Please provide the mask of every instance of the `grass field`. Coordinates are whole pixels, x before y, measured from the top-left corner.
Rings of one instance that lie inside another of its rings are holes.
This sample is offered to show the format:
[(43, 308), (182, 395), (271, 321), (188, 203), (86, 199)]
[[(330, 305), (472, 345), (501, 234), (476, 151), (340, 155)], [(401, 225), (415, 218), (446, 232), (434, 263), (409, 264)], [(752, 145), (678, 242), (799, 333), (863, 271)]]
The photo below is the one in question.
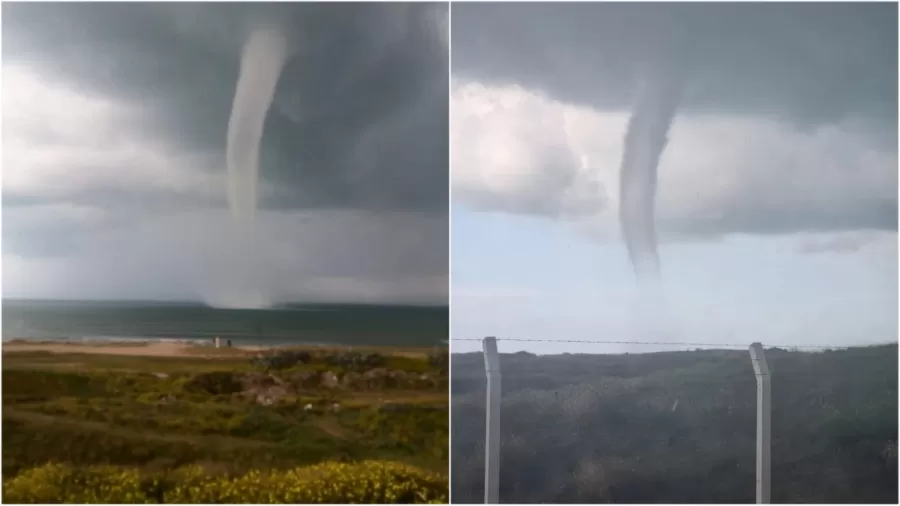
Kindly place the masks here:
[[(98, 491), (121, 490), (123, 495), (104, 496), (99, 499), (115, 502), (174, 502), (197, 499), (203, 502), (335, 502), (446, 502), (448, 455), (448, 384), (446, 350), (436, 354), (418, 350), (382, 350), (375, 352), (316, 350), (281, 354), (288, 360), (262, 362), (249, 353), (231, 349), (210, 355), (209, 350), (202, 356), (162, 357), (105, 355), (82, 353), (6, 352), (3, 358), (3, 462), (4, 500), (32, 502), (96, 500)], [(315, 491), (323, 476), (344, 489)], [(118, 476), (116, 486), (90, 476)], [(234, 487), (238, 482), (247, 495), (235, 496)], [(43, 484), (39, 494), (36, 482)]]

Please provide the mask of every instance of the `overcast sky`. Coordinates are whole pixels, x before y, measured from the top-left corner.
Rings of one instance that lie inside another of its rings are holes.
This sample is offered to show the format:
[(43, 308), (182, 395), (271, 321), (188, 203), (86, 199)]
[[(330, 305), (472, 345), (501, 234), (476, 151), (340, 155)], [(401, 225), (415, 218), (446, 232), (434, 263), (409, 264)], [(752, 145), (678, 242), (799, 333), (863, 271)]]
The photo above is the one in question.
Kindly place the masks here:
[[(463, 3), (453, 5), (452, 56), (453, 338), (479, 338), (486, 335), (538, 339), (580, 339), (849, 344), (897, 339), (897, 4), (798, 3), (661, 4), (637, 3)], [(618, 173), (626, 127), (639, 83), (663, 72), (683, 77), (686, 89), (659, 166), (656, 220), (661, 243), (662, 301), (651, 314), (645, 313), (618, 229)], [(548, 351), (558, 347), (507, 343), (500, 348)], [(593, 351), (637, 351), (621, 347), (594, 347)], [(564, 351), (588, 350), (574, 345)]]
[[(448, 10), (446, 4), (3, 3), (3, 297), (115, 299), (198, 299), (221, 305), (250, 306), (289, 300), (446, 303), (448, 277)], [(265, 124), (260, 159), (260, 210), (252, 237), (236, 247), (227, 207), (225, 152), (226, 130), (239, 72), (242, 45), (253, 26), (274, 20), (286, 26), (291, 55), (283, 71)]]

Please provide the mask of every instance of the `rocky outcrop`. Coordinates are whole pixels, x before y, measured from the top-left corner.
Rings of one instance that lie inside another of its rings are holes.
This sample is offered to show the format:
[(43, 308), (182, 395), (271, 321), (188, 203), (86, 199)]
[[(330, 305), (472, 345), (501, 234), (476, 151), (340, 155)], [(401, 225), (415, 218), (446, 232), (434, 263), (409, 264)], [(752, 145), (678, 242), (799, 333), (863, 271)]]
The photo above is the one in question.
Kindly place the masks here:
[(376, 368), (367, 371), (361, 375), (361, 378), (359, 386), (364, 389), (371, 390), (381, 389), (385, 387), (390, 373), (387, 369), (381, 368)]
[(280, 377), (258, 372), (253, 372), (245, 374), (241, 378), (241, 383), (244, 389), (242, 394), (247, 397), (254, 400), (258, 404), (267, 406), (276, 403), (289, 394), (288, 385)]
[(267, 406), (271, 405), (279, 401), (288, 395), (288, 391), (283, 387), (278, 386), (268, 387), (269, 388), (255, 389), (247, 392), (248, 395), (254, 399), (256, 403)]
[(330, 371), (326, 371), (321, 374), (320, 379), (320, 386), (327, 389), (332, 389), (337, 388), (340, 384), (339, 378), (334, 372)]

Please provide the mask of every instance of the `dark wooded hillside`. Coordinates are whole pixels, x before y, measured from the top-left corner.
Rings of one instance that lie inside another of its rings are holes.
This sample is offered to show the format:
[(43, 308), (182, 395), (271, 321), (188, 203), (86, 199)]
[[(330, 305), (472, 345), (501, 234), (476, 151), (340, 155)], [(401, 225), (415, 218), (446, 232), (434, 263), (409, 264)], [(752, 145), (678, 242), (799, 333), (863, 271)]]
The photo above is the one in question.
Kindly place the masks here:
[[(746, 350), (693, 351), (619, 355), (569, 355), (539, 356), (523, 353), (501, 355), (503, 382), (501, 469), (500, 493), (502, 502), (568, 502), (667, 503), (754, 502), (756, 382)], [(772, 502), (865, 503), (897, 503), (897, 344), (845, 350), (810, 353), (772, 349), (767, 352), (772, 376)], [(479, 502), (483, 499), (484, 365), (481, 353), (455, 354), (452, 360), (452, 502)]]

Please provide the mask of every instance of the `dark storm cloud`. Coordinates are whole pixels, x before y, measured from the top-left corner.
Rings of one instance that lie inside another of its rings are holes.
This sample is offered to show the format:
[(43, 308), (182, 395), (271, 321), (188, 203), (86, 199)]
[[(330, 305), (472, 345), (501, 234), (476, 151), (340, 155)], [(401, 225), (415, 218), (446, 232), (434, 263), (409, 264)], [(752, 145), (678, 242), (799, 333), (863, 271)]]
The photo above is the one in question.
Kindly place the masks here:
[[(590, 108), (597, 113), (632, 113), (641, 80), (660, 74), (685, 80), (685, 90), (675, 118), (672, 138), (663, 155), (660, 170), (658, 225), (664, 237), (711, 237), (730, 233), (787, 234), (800, 231), (897, 230), (898, 206), (895, 188), (897, 179), (897, 3), (751, 3), (547, 2), (543, 3), (463, 3), (453, 6), (452, 69), (461, 86), (471, 83), (495, 87), (514, 85), (564, 104)], [(467, 187), (453, 195), (478, 208), (515, 212), (530, 201), (548, 202), (546, 214), (557, 219), (571, 195), (551, 188), (526, 195), (489, 191), (486, 197)], [(714, 120), (724, 130), (744, 131), (746, 141), (715, 144), (713, 130), (696, 131), (697, 125)], [(550, 166), (542, 156), (540, 135), (527, 142), (538, 145), (523, 157)], [(598, 130), (587, 146), (602, 145), (614, 134), (618, 143), (625, 135)], [(595, 207), (604, 213), (602, 192), (594, 192)], [(583, 177), (571, 188), (584, 188), (590, 178)]]
[[(108, 297), (201, 299), (214, 304), (233, 298), (241, 299), (258, 288), (271, 301), (323, 300), (431, 303), (446, 303), (448, 234), (446, 215), (399, 212), (377, 213), (350, 211), (294, 211), (287, 213), (269, 212), (257, 224), (248, 243), (233, 244), (229, 216), (216, 210), (191, 214), (114, 218), (92, 221), (48, 219), (43, 227), (61, 233), (60, 237), (29, 235), (29, 229), (39, 225), (37, 209), (9, 218), (14, 227), (4, 226), (4, 235), (14, 237), (26, 233), (18, 255), (4, 249), (5, 293), (54, 298)], [(60, 244), (61, 239), (75, 244)]]
[[(630, 110), (634, 88), (642, 71), (663, 65), (680, 70), (689, 82), (681, 111), (767, 115), (786, 119), (800, 126), (810, 126), (854, 116), (876, 122), (878, 129), (889, 128), (896, 132), (897, 96), (897, 5), (893, 3), (583, 3), (459, 4), (453, 9), (453, 75), (472, 76), (480, 80), (516, 83), (547, 92), (557, 99), (608, 109)], [(896, 144), (896, 134), (887, 133), (884, 138)]]
[[(246, 308), (283, 300), (446, 303), (448, 257), (448, 89), (447, 4), (353, 3), (24, 3), (3, 5), (4, 129), (4, 295), (61, 298), (197, 298), (212, 303)], [(290, 54), (267, 115), (260, 155), (260, 209), (253, 229), (238, 233), (227, 212), (226, 139), (246, 35), (261, 25), (277, 25), (286, 35)]]
[[(223, 174), (226, 132), (238, 74), (241, 48), (248, 30), (260, 21), (277, 22), (286, 27), (294, 54), (283, 71), (266, 124), (261, 155), (261, 178), (280, 190), (260, 202), (263, 208), (342, 208), (441, 211), (447, 209), (448, 110), (447, 103), (447, 54), (438, 23), (446, 6), (439, 4), (270, 4), (19, 3), (3, 5), (3, 61), (20, 62), (49, 79), (60, 80), (87, 92), (143, 105), (147, 112), (140, 130), (184, 152), (214, 156)], [(193, 204), (223, 205), (224, 200), (215, 200)], [(90, 196), (74, 194), (74, 200), (90, 200)]]

